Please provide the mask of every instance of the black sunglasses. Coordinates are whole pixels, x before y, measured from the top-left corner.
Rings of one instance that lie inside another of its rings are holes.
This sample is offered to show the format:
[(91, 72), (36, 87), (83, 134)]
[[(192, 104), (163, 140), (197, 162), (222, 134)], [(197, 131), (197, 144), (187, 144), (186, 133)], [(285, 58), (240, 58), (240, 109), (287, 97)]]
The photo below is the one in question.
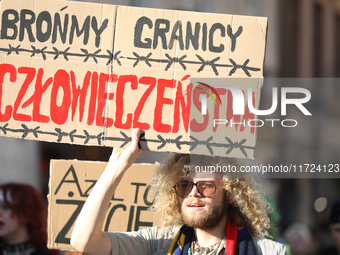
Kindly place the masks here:
[(181, 180), (183, 181), (179, 181), (174, 187), (175, 191), (178, 196), (183, 198), (188, 196), (191, 192), (193, 188), (195, 185), (197, 189), (200, 194), (205, 197), (211, 197), (215, 195), (217, 187), (214, 182), (210, 181), (199, 181), (195, 183), (185, 180)]

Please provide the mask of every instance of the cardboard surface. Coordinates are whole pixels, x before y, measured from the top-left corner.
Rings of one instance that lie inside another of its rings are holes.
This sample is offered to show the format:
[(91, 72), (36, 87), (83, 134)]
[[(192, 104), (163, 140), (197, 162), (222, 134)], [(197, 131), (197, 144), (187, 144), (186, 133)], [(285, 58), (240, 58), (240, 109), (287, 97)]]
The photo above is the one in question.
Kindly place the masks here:
[[(267, 18), (166, 10), (108, 5), (89, 3), (46, 0), (4, 0), (0, 2), (1, 16), (0, 55), (0, 135), (4, 136), (53, 142), (119, 147), (124, 146), (130, 141), (133, 128), (138, 127), (146, 131), (140, 143), (144, 149), (226, 156), (226, 151), (217, 149), (210, 150), (206, 148), (205, 140), (201, 140), (201, 132), (194, 132), (191, 128), (193, 118), (190, 114), (194, 98), (193, 88), (190, 84), (190, 77), (201, 78), (226, 77), (239, 78), (262, 78), (267, 24)], [(253, 158), (253, 150), (249, 150), (247, 155), (237, 149), (227, 152), (227, 156)], [(228, 137), (234, 144), (245, 138), (241, 132)], [(213, 142), (218, 142), (226, 138), (214, 135)], [(246, 145), (253, 147), (256, 135)]]
[[(52, 249), (72, 249), (70, 242), (71, 233), (76, 219), (79, 214), (82, 207), (96, 182), (105, 168), (107, 164), (106, 162), (96, 162), (69, 160), (51, 160), (49, 191), (48, 220), (48, 247)], [(111, 232), (122, 231), (133, 231), (147, 227), (156, 226), (160, 225), (159, 221), (160, 217), (159, 213), (148, 211), (154, 200), (155, 193), (150, 184), (152, 178), (158, 165), (142, 164), (133, 164), (127, 171), (123, 177), (111, 201), (107, 211), (107, 215), (104, 223), (103, 230)]]

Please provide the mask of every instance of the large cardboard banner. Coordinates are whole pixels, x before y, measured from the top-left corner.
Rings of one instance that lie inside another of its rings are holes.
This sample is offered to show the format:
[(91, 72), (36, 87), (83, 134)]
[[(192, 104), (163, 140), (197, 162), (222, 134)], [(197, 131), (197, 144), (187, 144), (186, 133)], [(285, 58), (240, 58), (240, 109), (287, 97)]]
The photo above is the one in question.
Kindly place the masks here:
[[(48, 218), (48, 247), (52, 249), (72, 249), (70, 242), (70, 238), (75, 221), (92, 189), (107, 165), (107, 162), (93, 162), (70, 160), (52, 160), (50, 171)], [(111, 232), (122, 231), (122, 232), (133, 231), (147, 227), (159, 226), (160, 214), (147, 209), (154, 203), (155, 193), (150, 184), (158, 165), (142, 164), (133, 164), (127, 171), (123, 177), (113, 197), (107, 210), (107, 215), (104, 223), (103, 230)]]
[[(53, 142), (118, 147), (126, 145), (131, 139), (132, 128), (144, 129), (141, 145), (143, 149), (253, 158), (256, 134), (248, 126), (242, 131), (226, 125), (214, 129), (211, 122), (206, 128), (203, 137), (201, 129), (194, 128), (195, 124), (203, 122), (190, 111), (200, 111), (198, 93), (194, 93), (196, 84), (190, 84), (190, 78), (251, 78), (252, 87), (256, 87), (254, 106), (258, 106), (264, 57), (267, 22), (267, 18), (141, 8), (76, 2), (45, 0), (3, 0), (0, 4), (1, 15), (0, 54), (0, 135), (4, 136)], [(241, 143), (245, 146), (246, 154), (237, 148), (230, 150), (230, 145), (236, 145)], [(229, 147), (207, 145), (207, 141), (218, 144), (222, 141), (230, 143)]]

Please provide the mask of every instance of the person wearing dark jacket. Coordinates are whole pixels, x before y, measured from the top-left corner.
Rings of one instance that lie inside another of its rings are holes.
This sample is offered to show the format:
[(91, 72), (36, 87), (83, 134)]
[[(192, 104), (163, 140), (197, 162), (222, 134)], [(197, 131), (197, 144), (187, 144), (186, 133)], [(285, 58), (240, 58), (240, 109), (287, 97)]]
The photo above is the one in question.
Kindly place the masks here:
[(335, 201), (332, 206), (331, 213), (329, 219), (329, 229), (335, 243), (336, 248), (336, 252), (334, 252), (334, 255), (340, 255), (340, 199), (336, 201)]

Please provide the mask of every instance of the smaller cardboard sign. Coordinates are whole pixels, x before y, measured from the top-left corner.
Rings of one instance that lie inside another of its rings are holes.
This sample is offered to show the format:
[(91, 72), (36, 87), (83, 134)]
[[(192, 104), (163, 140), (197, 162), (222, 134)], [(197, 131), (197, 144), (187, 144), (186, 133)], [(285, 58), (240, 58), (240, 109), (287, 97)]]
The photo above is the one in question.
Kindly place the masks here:
[[(72, 249), (70, 243), (70, 239), (75, 222), (87, 198), (106, 166), (107, 162), (94, 162), (70, 160), (52, 160), (50, 166), (49, 200), (48, 209), (48, 241), (47, 246), (52, 249)], [(155, 193), (150, 184), (158, 164), (133, 164), (127, 171), (123, 177), (109, 205), (103, 227), (104, 231), (112, 232), (121, 231), (133, 231), (147, 227), (159, 225), (160, 214), (148, 210), (154, 201)]]

